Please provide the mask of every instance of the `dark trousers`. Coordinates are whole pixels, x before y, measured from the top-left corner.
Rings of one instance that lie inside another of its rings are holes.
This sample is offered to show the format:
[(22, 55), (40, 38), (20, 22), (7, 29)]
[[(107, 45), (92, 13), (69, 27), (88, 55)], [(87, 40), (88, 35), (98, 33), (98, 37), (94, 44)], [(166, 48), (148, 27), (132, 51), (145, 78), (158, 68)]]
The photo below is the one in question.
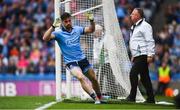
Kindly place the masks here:
[(146, 89), (147, 97), (148, 95), (147, 100), (154, 100), (154, 96), (153, 92), (152, 85), (149, 74), (147, 59), (147, 56), (145, 55), (140, 55), (142, 56), (135, 57), (133, 63), (134, 63), (131, 69), (130, 74), (131, 92), (130, 90), (130, 93), (129, 98), (134, 99), (136, 99), (137, 88), (138, 84), (138, 74), (140, 74), (140, 80), (145, 88)]
[(156, 94), (160, 95), (164, 95), (165, 94), (165, 90), (166, 90), (169, 84), (170, 83), (166, 83), (160, 82), (158, 84), (158, 88), (156, 92)]

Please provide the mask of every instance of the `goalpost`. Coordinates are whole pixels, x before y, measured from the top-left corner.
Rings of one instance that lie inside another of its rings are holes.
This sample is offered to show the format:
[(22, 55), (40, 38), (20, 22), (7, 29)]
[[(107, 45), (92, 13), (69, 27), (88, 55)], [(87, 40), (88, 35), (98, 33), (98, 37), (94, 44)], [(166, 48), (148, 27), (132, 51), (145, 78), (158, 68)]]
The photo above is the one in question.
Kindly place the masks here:
[[(55, 77), (56, 83), (55, 81), (56, 87), (56, 101), (58, 102), (62, 100), (61, 98), (61, 94), (62, 95), (60, 91), (61, 91), (61, 81), (62, 83), (61, 76), (61, 60), (60, 47), (58, 45), (57, 41), (55, 41), (55, 66), (56, 64), (55, 71)], [(54, 20), (60, 17), (60, 7), (59, 9), (60, 4), (60, 0), (55, 0), (54, 3)]]
[[(129, 94), (131, 86), (130, 85), (129, 74), (131, 66), (131, 63), (128, 57), (127, 49), (126, 49), (123, 37), (120, 29), (115, 10), (114, 0), (55, 0), (55, 18), (58, 18), (61, 12), (70, 12), (72, 15), (72, 19), (73, 25), (88, 26), (89, 22), (86, 17), (84, 13), (90, 12), (94, 14), (96, 26), (96, 30), (94, 34), (83, 35), (81, 38), (81, 44), (82, 48), (90, 63), (93, 64), (94, 69), (99, 82), (101, 91), (103, 95), (110, 97), (112, 99), (119, 99), (127, 97)], [(79, 97), (83, 99), (83, 98), (88, 97), (86, 93), (82, 89), (78, 80), (73, 77), (72, 78), (69, 72), (65, 69), (64, 64), (61, 60), (59, 49), (56, 43), (56, 100), (58, 101), (62, 100), (62, 95), (67, 98), (75, 97)], [(145, 100), (138, 89), (136, 100), (143, 101)], [(61, 73), (66, 74), (66, 81), (61, 81)]]

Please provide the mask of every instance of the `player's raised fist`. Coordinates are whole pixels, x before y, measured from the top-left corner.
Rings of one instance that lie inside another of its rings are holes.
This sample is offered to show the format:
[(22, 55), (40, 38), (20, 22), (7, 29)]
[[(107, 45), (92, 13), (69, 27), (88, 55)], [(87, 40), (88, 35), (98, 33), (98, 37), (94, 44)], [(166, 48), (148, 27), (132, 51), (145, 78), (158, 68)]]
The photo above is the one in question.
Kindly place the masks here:
[(60, 26), (61, 21), (60, 18), (56, 18), (58, 19), (54, 19), (56, 20), (54, 21), (52, 26), (55, 28)]
[(85, 12), (85, 16), (89, 19), (87, 20), (94, 21), (94, 16), (92, 12), (87, 12), (86, 14)]

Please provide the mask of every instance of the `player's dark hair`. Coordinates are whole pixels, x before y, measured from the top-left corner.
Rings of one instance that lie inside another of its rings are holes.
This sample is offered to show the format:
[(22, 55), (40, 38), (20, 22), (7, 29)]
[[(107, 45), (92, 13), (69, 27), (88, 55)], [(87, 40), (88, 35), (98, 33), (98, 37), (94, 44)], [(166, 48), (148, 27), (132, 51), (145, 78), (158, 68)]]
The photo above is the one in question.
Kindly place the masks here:
[(143, 17), (144, 19), (144, 13), (142, 8), (135, 8), (138, 12), (142, 19)]
[(61, 15), (61, 19), (62, 21), (66, 19), (71, 17), (71, 14), (66, 12), (65, 12)]

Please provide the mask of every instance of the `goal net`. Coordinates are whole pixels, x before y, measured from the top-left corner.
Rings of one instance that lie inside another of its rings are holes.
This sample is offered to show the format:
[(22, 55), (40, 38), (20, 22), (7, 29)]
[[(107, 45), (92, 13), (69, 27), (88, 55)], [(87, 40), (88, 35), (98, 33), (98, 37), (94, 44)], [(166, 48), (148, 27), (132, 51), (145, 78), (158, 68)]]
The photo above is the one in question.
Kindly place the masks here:
[[(129, 75), (131, 64), (129, 60), (127, 51), (122, 34), (120, 30), (119, 24), (116, 15), (114, 3), (114, 0), (66, 0), (61, 2), (60, 8), (61, 12), (67, 11), (71, 13), (73, 17), (72, 18), (73, 25), (77, 25), (85, 27), (90, 24), (86, 16), (87, 11), (93, 13), (96, 25), (96, 31), (92, 34), (85, 35), (81, 37), (81, 45), (84, 52), (89, 61), (93, 65), (100, 87), (101, 91), (103, 95), (108, 97), (114, 99), (124, 98), (128, 96), (131, 88), (130, 84)], [(61, 91), (64, 96), (67, 96), (67, 93), (71, 93), (71, 97), (79, 97), (83, 98), (87, 96), (83, 91), (79, 83), (73, 76), (70, 80), (70, 87), (65, 87), (68, 85), (66, 81), (62, 81), (62, 86), (63, 86)], [(138, 89), (136, 100), (141, 100), (139, 101), (145, 100)], [(62, 61), (62, 73), (69, 74), (66, 70)], [(70, 79), (67, 76), (66, 79)]]

